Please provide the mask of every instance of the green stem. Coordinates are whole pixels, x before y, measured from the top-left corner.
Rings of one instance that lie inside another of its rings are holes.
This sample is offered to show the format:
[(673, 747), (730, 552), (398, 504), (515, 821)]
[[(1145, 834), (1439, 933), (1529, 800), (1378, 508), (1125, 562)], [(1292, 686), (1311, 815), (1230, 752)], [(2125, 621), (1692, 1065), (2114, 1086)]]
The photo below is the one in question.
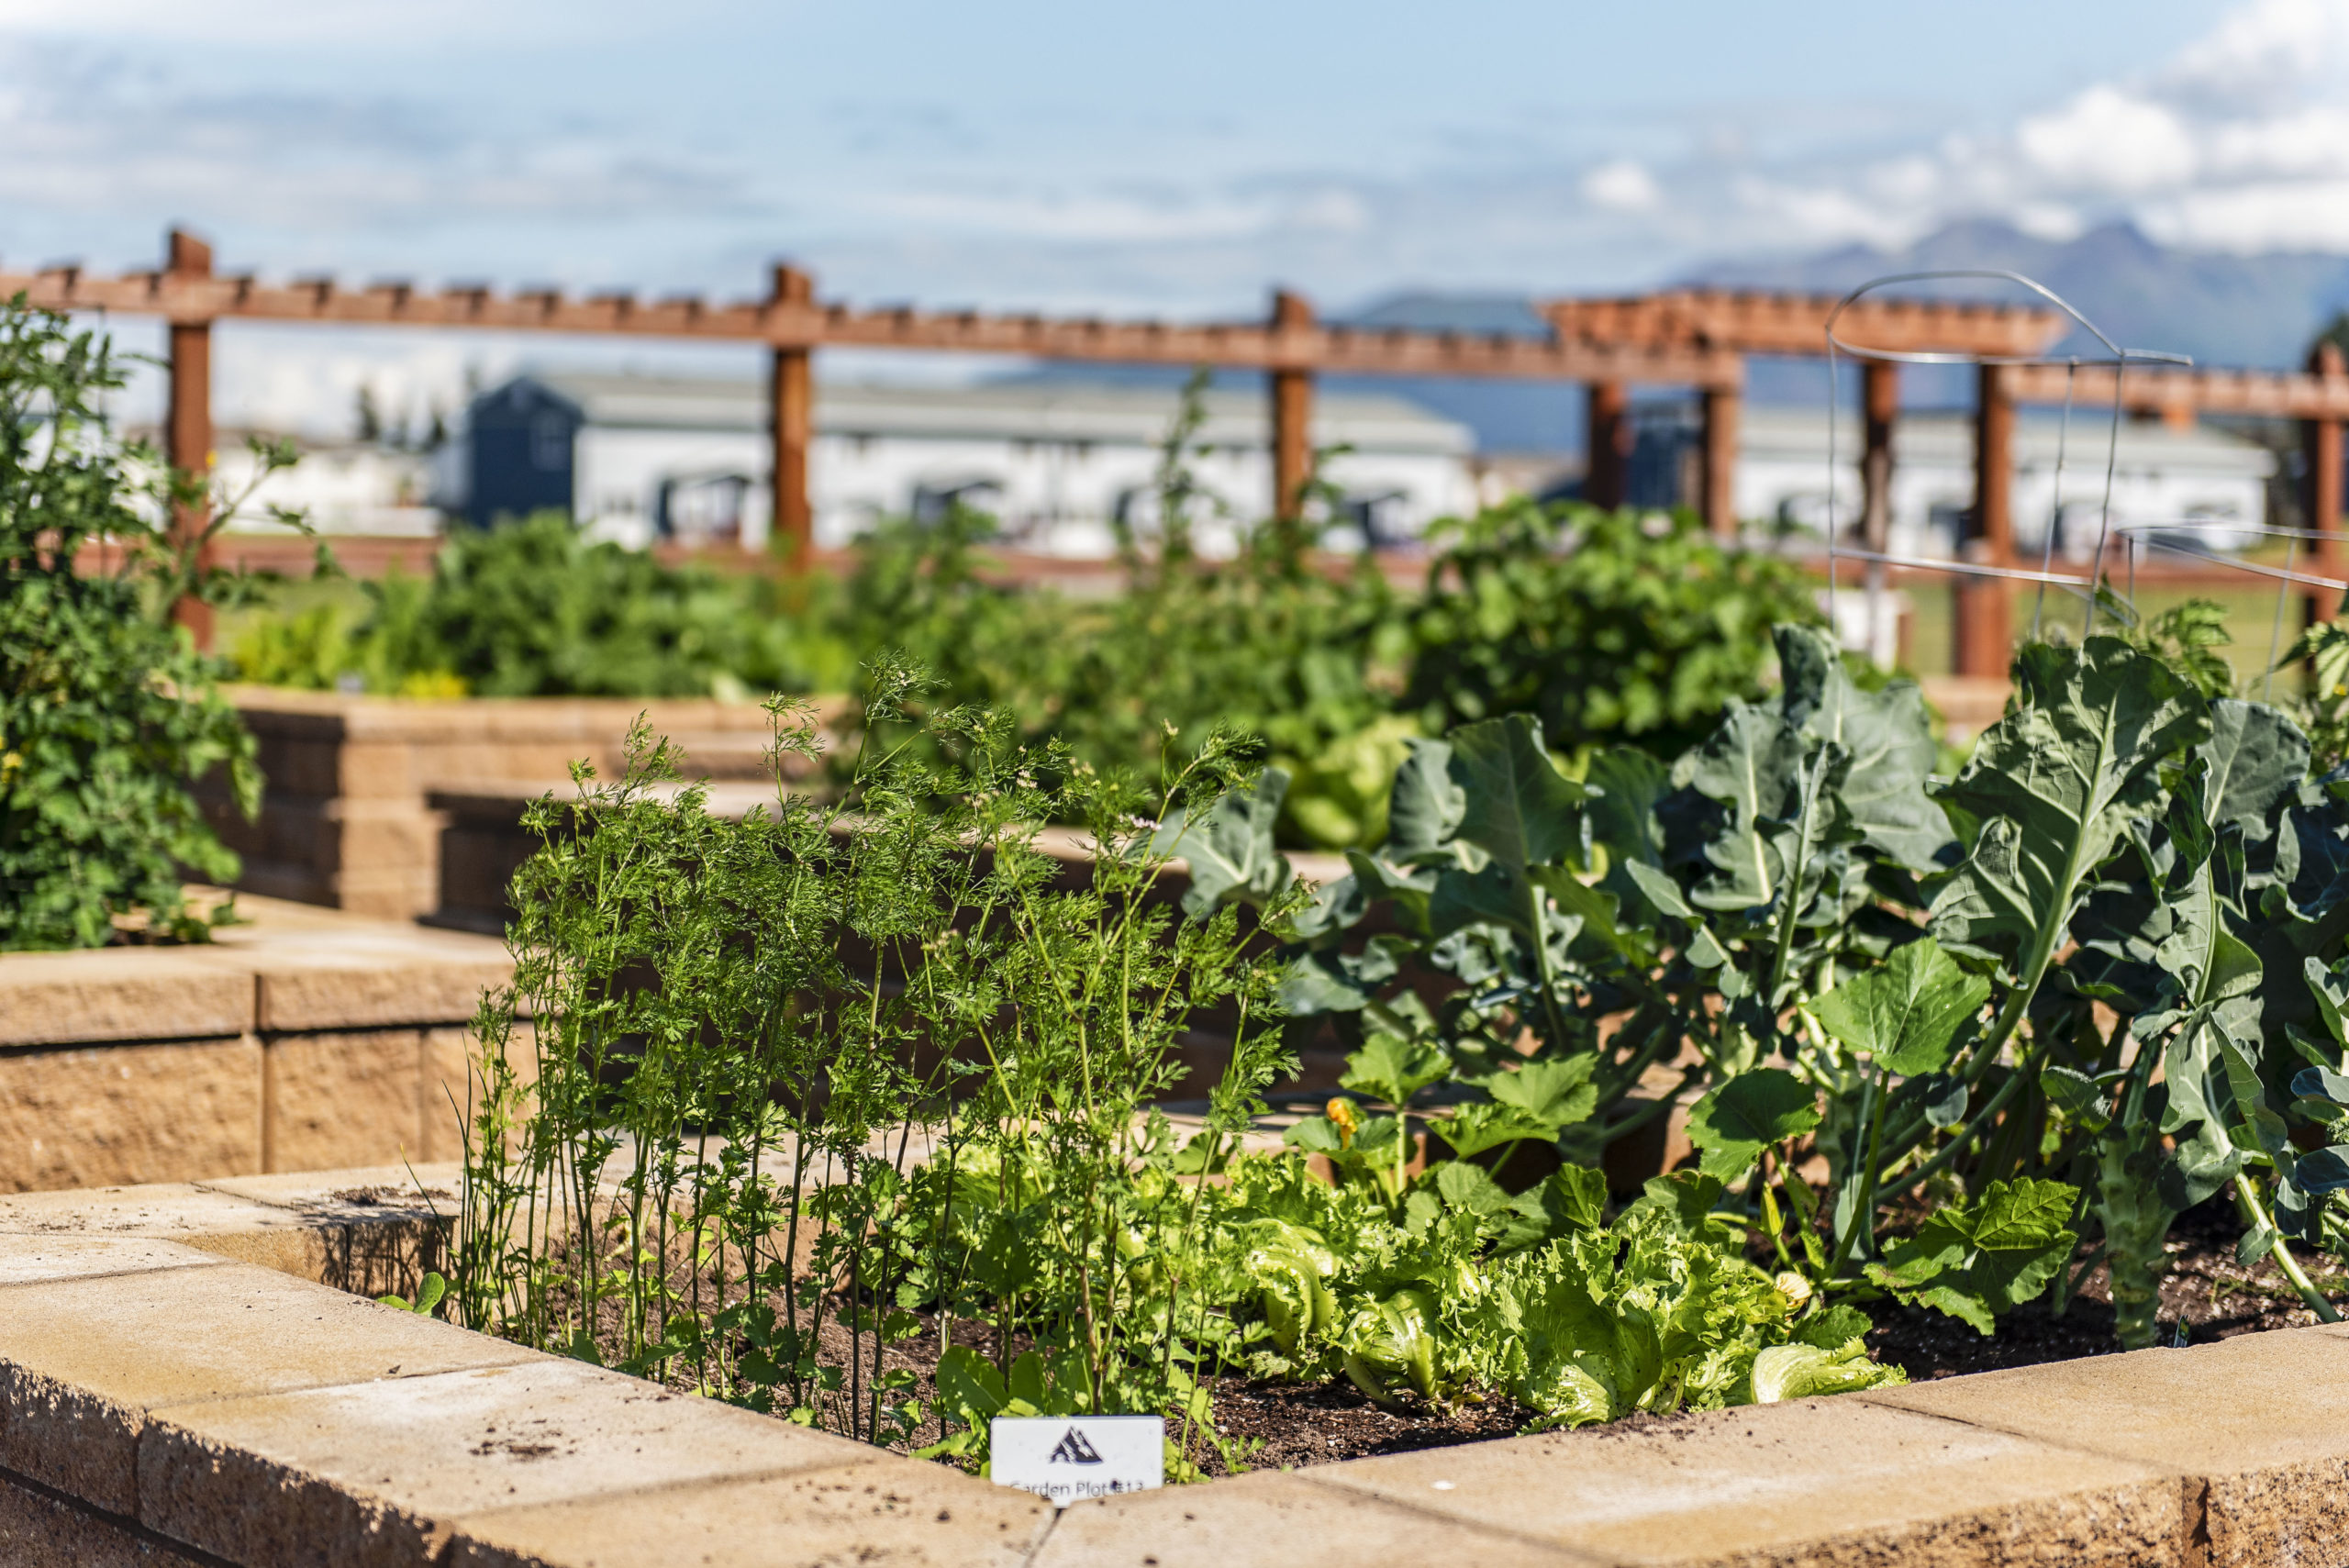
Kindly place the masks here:
[(1873, 1233), (1876, 1204), (1876, 1187), (1885, 1118), (1879, 1106), (1889, 1077), (1889, 1068), (1879, 1066), (1876, 1074), (1866, 1083), (1860, 1119), (1868, 1132), (1868, 1145), (1862, 1170), (1846, 1178), (1860, 1181), (1860, 1196), (1838, 1240), (1835, 1251), (1822, 1277), (1829, 1282), (1836, 1278), (1852, 1254), (1862, 1232)]
[(1953, 1136), (1951, 1141), (1894, 1187), (1882, 1195), (1898, 1197), (1910, 1191), (1933, 1175), (1948, 1168), (2035, 1076), (2042, 1050), (2035, 1048), (2018, 1062), (2009, 1077), (1987, 1105)]
[(2270, 1247), (2271, 1255), (2300, 1296), (2323, 1323), (2341, 1322), (2341, 1315), (2313, 1284), (2290, 1253), (2286, 1238), (2273, 1230), (2272, 1222), (2247, 1173), (2239, 1172), (2232, 1180), (2238, 1203), (2245, 1218), (2255, 1229), (2267, 1229), (2275, 1236)]

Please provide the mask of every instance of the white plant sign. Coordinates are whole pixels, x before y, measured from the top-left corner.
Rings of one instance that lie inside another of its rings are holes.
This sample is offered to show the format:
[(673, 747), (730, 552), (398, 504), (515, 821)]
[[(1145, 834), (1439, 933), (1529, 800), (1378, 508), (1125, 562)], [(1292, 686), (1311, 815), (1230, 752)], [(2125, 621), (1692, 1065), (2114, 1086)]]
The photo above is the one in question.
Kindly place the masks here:
[(1031, 1418), (996, 1417), (991, 1423), (991, 1477), (996, 1484), (1029, 1491), (1062, 1507), (1077, 1501), (1156, 1488), (1163, 1485), (1163, 1420), (1158, 1417), (1121, 1416), (1071, 1416)]

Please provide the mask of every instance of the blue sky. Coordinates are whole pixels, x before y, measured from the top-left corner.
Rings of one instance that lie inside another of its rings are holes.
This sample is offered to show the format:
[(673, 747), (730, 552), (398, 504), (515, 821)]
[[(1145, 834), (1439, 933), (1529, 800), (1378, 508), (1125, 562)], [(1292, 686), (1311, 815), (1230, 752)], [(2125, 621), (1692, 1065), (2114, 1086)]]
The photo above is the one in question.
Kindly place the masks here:
[[(1175, 314), (1253, 311), (1277, 281), (1341, 308), (1401, 287), (1565, 291), (1651, 285), (1708, 257), (1904, 240), (1955, 217), (1991, 215), (2056, 235), (2118, 216), (2181, 244), (2349, 250), (2349, 0), (1976, 1), (1961, 6), (1548, 5), (1459, 0), (1444, 7), (1200, 0), (1178, 9), (1045, 3), (841, 5), (416, 0), (399, 6), (262, 0), (0, 0), (0, 258), (149, 265), (167, 221), (189, 221), (215, 239), (224, 265), (339, 274), (750, 294), (775, 255), (812, 264), (826, 294), (855, 299)], [(300, 399), (308, 372), (268, 371), (258, 337), (238, 395)], [(417, 349), (416, 384), (446, 385), (463, 353)]]

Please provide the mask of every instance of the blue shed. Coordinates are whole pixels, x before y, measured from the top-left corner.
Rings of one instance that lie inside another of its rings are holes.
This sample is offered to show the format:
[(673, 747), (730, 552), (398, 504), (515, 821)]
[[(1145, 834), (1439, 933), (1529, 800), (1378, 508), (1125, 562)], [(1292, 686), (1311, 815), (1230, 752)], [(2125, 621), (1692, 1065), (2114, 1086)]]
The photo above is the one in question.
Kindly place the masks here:
[(484, 526), (501, 517), (523, 517), (544, 508), (570, 512), (573, 509), (575, 437), (585, 417), (578, 406), (529, 376), (521, 376), (477, 397), (470, 407), (466, 517), (474, 526)]

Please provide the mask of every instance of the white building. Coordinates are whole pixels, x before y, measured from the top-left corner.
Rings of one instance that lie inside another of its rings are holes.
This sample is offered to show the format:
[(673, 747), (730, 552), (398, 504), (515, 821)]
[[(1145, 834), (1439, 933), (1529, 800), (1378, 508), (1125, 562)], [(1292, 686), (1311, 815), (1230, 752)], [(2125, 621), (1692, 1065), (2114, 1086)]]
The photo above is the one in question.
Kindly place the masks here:
[[(298, 462), (255, 484), (261, 467), (250, 446), (253, 432), (224, 428), (216, 432), (213, 475), (215, 495), (239, 503), (225, 527), (234, 533), (289, 534), (294, 531), (275, 518), (275, 507), (299, 512), (318, 533), (339, 536), (430, 538), (440, 531), (444, 517), (435, 502), (435, 464), (440, 456), (367, 441), (295, 439)], [(160, 445), (160, 432), (133, 431)]]
[[(2110, 410), (2074, 410), (2067, 428), (2061, 414), (2033, 409), (2018, 415), (2013, 443), (2012, 520), (2017, 552), (2035, 556), (2054, 523), (2058, 557), (2082, 562), (2094, 552), (2104, 504), (2109, 453), (2112, 455), (2112, 523), (2170, 528), (2202, 549), (2242, 549), (2254, 537), (2226, 531), (2224, 525), (2266, 522), (2266, 485), (2277, 466), (2269, 450), (2216, 428), (2123, 418), (2115, 445)], [(1974, 504), (1974, 421), (1970, 413), (1904, 414), (1894, 430), (1890, 554), (1944, 558), (1954, 554), (1962, 520)], [(1762, 406), (1745, 411), (1734, 483), (1736, 511), (1742, 519), (1798, 524), (1824, 533), (1829, 507), (1829, 429), (1823, 410)], [(1860, 519), (1862, 433), (1857, 418), (1846, 416), (1835, 425), (1835, 512), (1847, 536)], [(2058, 512), (2057, 471), (2062, 461), (2062, 502)]]
[[(1008, 538), (1040, 552), (1090, 558), (1111, 553), (1117, 519), (1152, 529), (1161, 450), (1179, 407), (1174, 391), (1073, 383), (996, 383), (953, 388), (818, 384), (815, 399), (808, 481), (818, 545), (842, 546), (885, 517), (930, 514), (955, 499), (996, 515)], [(640, 545), (661, 538), (763, 543), (770, 518), (768, 411), (763, 387), (746, 382), (552, 372), (524, 375), (476, 400), (467, 424), (464, 495), (441, 499), (478, 519), (561, 506), (605, 536)], [(1387, 543), (1417, 536), (1432, 518), (1474, 508), (1471, 430), (1397, 397), (1328, 394), (1317, 399), (1310, 438), (1316, 448), (1348, 447), (1329, 459), (1323, 475), (1343, 497), (1337, 521), (1359, 539)], [(1216, 505), (1193, 525), (1203, 551), (1228, 552), (1240, 529), (1273, 511), (1266, 399), (1260, 393), (1208, 392), (1190, 467)]]

